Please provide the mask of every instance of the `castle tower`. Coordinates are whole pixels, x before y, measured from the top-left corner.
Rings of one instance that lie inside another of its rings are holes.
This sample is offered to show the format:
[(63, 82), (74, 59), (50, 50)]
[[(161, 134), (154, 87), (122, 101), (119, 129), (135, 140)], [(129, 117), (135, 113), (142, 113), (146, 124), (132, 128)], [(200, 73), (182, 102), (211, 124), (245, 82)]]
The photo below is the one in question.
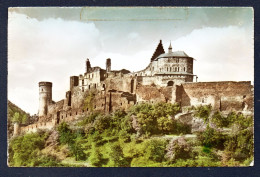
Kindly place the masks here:
[(168, 53), (172, 53), (172, 50), (171, 41), (168, 49)]
[(111, 59), (109, 57), (106, 61), (106, 72), (110, 72), (111, 70)]
[(50, 82), (39, 82), (39, 113), (38, 111), (40, 117), (41, 116), (46, 116), (48, 112), (48, 105), (52, 103), (52, 83)]
[(86, 62), (86, 73), (90, 72), (91, 66), (89, 59), (87, 59)]

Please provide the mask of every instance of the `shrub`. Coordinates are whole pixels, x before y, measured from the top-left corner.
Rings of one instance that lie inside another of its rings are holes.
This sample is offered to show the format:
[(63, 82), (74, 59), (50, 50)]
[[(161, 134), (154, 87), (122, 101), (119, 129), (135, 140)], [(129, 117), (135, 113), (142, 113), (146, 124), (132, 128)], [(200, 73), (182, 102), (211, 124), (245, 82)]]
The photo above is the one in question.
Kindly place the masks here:
[(166, 150), (167, 141), (166, 140), (152, 139), (146, 142), (146, 157), (151, 160), (157, 162), (162, 162), (164, 159), (165, 154)]
[(196, 108), (196, 111), (195, 116), (203, 119), (205, 124), (207, 121), (208, 123), (210, 113), (211, 111), (211, 105), (207, 105), (203, 106), (200, 106)]

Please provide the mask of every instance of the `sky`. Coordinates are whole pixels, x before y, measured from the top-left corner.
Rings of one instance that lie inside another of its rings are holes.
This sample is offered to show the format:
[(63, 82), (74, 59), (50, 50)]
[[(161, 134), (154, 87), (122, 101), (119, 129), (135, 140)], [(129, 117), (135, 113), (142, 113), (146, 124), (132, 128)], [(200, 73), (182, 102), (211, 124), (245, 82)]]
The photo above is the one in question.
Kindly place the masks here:
[(183, 51), (195, 59), (194, 66), (194, 72), (198, 77), (198, 81), (202, 82), (213, 81), (249, 81), (254, 82), (254, 62), (253, 9), (240, 7), (230, 8), (223, 8), (153, 7), (75, 7), (71, 8), (51, 7), (36, 7), (24, 8), (9, 8), (8, 15), (8, 99), (30, 114), (37, 114), (39, 97), (38, 88), (38, 82), (43, 81), (53, 82), (53, 100), (58, 101), (65, 98), (65, 93), (69, 88), (69, 76), (84, 74), (85, 68), (85, 60), (89, 58), (92, 66), (98, 66), (105, 68), (106, 59), (111, 57), (112, 70), (125, 69), (136, 71), (144, 69), (149, 63), (154, 51), (161, 39), (166, 52), (171, 41), (173, 51)]

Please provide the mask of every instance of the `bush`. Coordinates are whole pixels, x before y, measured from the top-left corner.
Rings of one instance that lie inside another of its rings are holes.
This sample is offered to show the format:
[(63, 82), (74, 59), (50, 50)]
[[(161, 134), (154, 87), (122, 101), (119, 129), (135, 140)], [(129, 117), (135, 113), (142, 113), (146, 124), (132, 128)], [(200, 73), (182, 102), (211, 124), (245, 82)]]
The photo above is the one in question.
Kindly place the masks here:
[(102, 165), (103, 160), (103, 156), (102, 153), (101, 153), (99, 148), (95, 146), (92, 146), (92, 152), (89, 159), (92, 165), (99, 167), (103, 166)]
[(224, 142), (226, 141), (227, 137), (220, 132), (219, 132), (212, 128), (208, 125), (205, 131), (203, 132), (198, 133), (198, 140), (201, 144), (201, 145), (209, 147), (213, 147), (221, 149), (225, 148), (224, 147)]
[(145, 154), (147, 158), (153, 161), (158, 162), (162, 162), (164, 159), (165, 154), (166, 150), (167, 141), (165, 140), (156, 139), (152, 139), (146, 142), (146, 154)]
[(125, 157), (123, 153), (122, 147), (121, 147), (119, 143), (115, 143), (110, 147), (110, 151), (109, 156), (111, 166), (116, 167), (125, 167), (129, 166), (129, 163)]
[(196, 108), (196, 111), (195, 116), (203, 119), (205, 124), (206, 123), (207, 123), (209, 119), (209, 117), (211, 110), (211, 105), (206, 105), (204, 106), (200, 106)]

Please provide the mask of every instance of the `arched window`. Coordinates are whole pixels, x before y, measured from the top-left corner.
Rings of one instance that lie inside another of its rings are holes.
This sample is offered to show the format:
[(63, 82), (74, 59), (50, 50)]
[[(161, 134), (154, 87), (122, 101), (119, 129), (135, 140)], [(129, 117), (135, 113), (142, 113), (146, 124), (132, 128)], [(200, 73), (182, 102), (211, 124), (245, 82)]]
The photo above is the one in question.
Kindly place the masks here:
[(167, 73), (168, 71), (168, 66), (167, 68)]
[(178, 73), (179, 71), (179, 66), (177, 69)]
[(171, 71), (171, 66), (170, 68), (170, 73)]
[(95, 89), (96, 88), (96, 84), (94, 84)]
[(184, 70), (185, 72), (185, 68), (184, 66)]

